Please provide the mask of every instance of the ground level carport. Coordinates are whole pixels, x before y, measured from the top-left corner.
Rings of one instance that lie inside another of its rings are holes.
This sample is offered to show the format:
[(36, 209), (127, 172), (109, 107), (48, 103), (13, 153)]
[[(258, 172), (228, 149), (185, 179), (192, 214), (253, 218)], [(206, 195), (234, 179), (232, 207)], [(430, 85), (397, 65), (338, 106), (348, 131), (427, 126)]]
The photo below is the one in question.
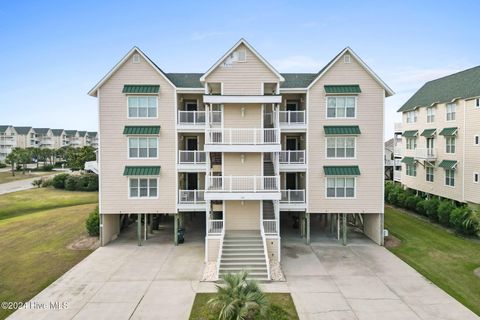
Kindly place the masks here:
[(280, 228), (282, 238), (287, 237), (290, 239), (303, 239), (308, 245), (311, 242), (340, 242), (346, 246), (349, 240), (360, 239), (367, 237), (379, 245), (383, 245), (383, 214), (324, 213), (292, 212), (281, 212), (281, 219)]
[(162, 242), (169, 241), (177, 246), (179, 243), (179, 229), (183, 229), (183, 235), (184, 241), (194, 241), (203, 240), (205, 236), (205, 213), (201, 212), (183, 212), (175, 214), (104, 214), (100, 215), (101, 219), (100, 226), (100, 232), (101, 244), (103, 246), (114, 240), (125, 241), (135, 243), (140, 246), (148, 242)]

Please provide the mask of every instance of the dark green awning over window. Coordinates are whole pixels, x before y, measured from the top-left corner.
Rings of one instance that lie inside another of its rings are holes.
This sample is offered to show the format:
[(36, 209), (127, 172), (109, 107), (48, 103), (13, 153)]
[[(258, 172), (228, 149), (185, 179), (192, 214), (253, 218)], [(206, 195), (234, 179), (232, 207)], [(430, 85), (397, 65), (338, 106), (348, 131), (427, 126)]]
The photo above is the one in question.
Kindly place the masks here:
[(436, 129), (426, 129), (422, 132), (421, 136), (423, 136), (427, 138), (433, 137), (435, 135), (436, 131)]
[(324, 172), (326, 176), (355, 176), (360, 175), (360, 171), (358, 166), (324, 166)]
[(158, 176), (160, 172), (160, 166), (126, 166), (123, 175), (126, 176)]
[(137, 94), (147, 94), (151, 93), (156, 95), (159, 91), (160, 86), (158, 85), (124, 85), (122, 93)]
[(403, 134), (404, 137), (416, 137), (418, 133), (418, 130), (408, 130), (410, 131), (405, 131)]
[(324, 126), (324, 130), (326, 135), (357, 135), (361, 133), (359, 126)]
[(401, 162), (406, 164), (409, 165), (415, 165), (415, 161), (413, 157), (404, 157), (401, 161)]
[(158, 135), (160, 130), (160, 126), (125, 126), (124, 129), (123, 134), (128, 135)]
[(456, 167), (457, 163), (457, 161), (453, 160), (443, 160), (439, 165), (439, 167), (446, 169), (454, 169)]
[(456, 135), (458, 128), (456, 127), (448, 127), (450, 128), (445, 128), (438, 134), (445, 136), (452, 136)]
[(356, 94), (361, 93), (361, 90), (359, 85), (325, 85), (324, 88), (326, 93), (329, 94)]

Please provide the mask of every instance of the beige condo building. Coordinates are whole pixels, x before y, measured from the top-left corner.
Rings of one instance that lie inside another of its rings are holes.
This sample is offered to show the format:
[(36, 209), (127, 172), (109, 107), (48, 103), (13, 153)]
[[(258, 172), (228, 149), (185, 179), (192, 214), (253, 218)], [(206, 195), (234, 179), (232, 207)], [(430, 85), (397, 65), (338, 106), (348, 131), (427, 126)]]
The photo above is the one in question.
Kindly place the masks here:
[(398, 111), (402, 113), (402, 124), (396, 124), (396, 137), (395, 156), (402, 159), (401, 171), (395, 171), (395, 180), (400, 182), (408, 188), (475, 206), (480, 205), (480, 66), (428, 82), (413, 95)]
[[(119, 235), (121, 222), (126, 214), (137, 214), (139, 245), (142, 240), (142, 220), (150, 225), (152, 216), (169, 214), (174, 216), (174, 241), (177, 242), (177, 229), (192, 212), (205, 216), (205, 262), (217, 262), (218, 273), (238, 270), (248, 263), (256, 262), (250, 276), (260, 279), (270, 279), (269, 261), (280, 261), (282, 217), (293, 216), (299, 220), (299, 236), (308, 242), (314, 232), (332, 231), (337, 239), (347, 240), (347, 224), (357, 223), (364, 233), (379, 245), (383, 244), (384, 130), (384, 99), (394, 93), (350, 48), (345, 48), (320, 71), (313, 73), (281, 74), (242, 38), (205, 73), (165, 73), (136, 46), (88, 93), (98, 99), (99, 115), (99, 148), (101, 240), (103, 246)], [(322, 221), (324, 230), (312, 228), (312, 219)]]

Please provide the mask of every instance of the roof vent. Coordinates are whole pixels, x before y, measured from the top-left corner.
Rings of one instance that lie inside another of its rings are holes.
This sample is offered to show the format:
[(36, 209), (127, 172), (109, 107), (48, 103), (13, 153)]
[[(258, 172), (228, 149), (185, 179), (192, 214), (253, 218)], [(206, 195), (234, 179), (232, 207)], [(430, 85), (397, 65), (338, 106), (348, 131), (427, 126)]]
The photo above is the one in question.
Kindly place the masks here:
[(344, 55), (344, 63), (348, 64), (349, 63), (351, 62), (351, 56), (349, 55)]
[(132, 61), (134, 62), (132, 63), (140, 63), (140, 55), (138, 54), (134, 54), (133, 57)]

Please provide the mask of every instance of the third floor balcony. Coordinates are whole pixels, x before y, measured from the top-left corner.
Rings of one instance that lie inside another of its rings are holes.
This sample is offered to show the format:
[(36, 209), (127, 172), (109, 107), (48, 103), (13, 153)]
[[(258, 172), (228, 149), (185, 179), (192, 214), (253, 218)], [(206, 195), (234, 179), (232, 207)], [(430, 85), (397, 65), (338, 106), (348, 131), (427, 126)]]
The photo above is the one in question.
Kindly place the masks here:
[(280, 139), (280, 130), (277, 128), (207, 128), (205, 132), (205, 151), (212, 152), (277, 152), (281, 150)]
[(278, 153), (279, 161), (279, 167), (281, 171), (306, 171), (306, 163), (305, 150), (283, 150)]
[(279, 116), (280, 128), (284, 131), (301, 131), (306, 130), (307, 126), (306, 117), (306, 112), (304, 109), (299, 111), (279, 111)]
[(429, 161), (435, 161), (437, 157), (437, 154), (436, 149), (432, 148), (416, 148), (415, 151), (415, 159), (417, 159)]

